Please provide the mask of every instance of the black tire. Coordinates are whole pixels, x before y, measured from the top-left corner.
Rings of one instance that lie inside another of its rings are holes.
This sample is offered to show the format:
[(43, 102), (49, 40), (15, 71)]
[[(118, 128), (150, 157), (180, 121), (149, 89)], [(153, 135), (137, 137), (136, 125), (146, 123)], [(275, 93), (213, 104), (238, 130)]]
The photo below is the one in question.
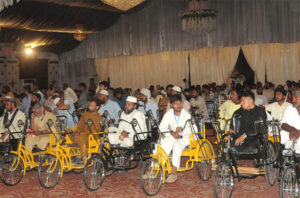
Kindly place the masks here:
[(47, 189), (54, 188), (58, 183), (61, 177), (62, 170), (60, 160), (57, 159), (55, 155), (47, 154), (46, 154), (43, 159), (40, 163), (38, 169), (38, 178), (39, 182), (42, 187)]
[(265, 156), (266, 158), (264, 163), (264, 167), (266, 172), (265, 177), (266, 181), (269, 186), (273, 186), (275, 183), (277, 179), (277, 172), (278, 172), (277, 168), (274, 167), (274, 164), (277, 158), (275, 149), (272, 143), (271, 142), (267, 142), (267, 143), (265, 151)]
[(83, 170), (83, 181), (86, 188), (91, 191), (95, 191), (95, 190), (99, 189), (103, 182), (105, 178), (105, 174), (106, 170), (105, 166), (103, 162), (103, 158), (99, 155), (94, 155), (87, 161)]
[(280, 183), (280, 198), (293, 197), (298, 197), (299, 193), (299, 188), (297, 179), (295, 171), (290, 165), (289, 167), (285, 167), (282, 173)]
[[(202, 181), (208, 181), (210, 178), (212, 173), (211, 168), (212, 170), (212, 159), (210, 160), (204, 160), (199, 162), (195, 162), (196, 171), (198, 178)], [(210, 145), (210, 144), (205, 141), (203, 141), (200, 146), (199, 149), (199, 153), (198, 151), (199, 158), (208, 158), (213, 156), (213, 151)]]
[(18, 184), (22, 180), (24, 172), (24, 162), (20, 159), (18, 159), (18, 155), (11, 153), (3, 157), (3, 161), (1, 164), (0, 178), (3, 183), (8, 186), (13, 186)]
[[(153, 196), (157, 194), (160, 190), (163, 182), (164, 173), (161, 165), (158, 161), (157, 159), (151, 158), (144, 163), (141, 169), (140, 178), (140, 185), (144, 193), (148, 196)], [(154, 186), (154, 188), (152, 188), (153, 186), (153, 182), (154, 182), (157, 181), (157, 185)], [(151, 174), (152, 175), (147, 175), (147, 174)]]
[[(213, 187), (214, 197), (217, 198), (230, 198), (234, 189), (235, 185), (234, 177), (232, 169), (229, 164), (225, 162), (221, 162), (216, 168), (214, 175), (213, 182)], [(227, 189), (228, 187), (228, 191)]]

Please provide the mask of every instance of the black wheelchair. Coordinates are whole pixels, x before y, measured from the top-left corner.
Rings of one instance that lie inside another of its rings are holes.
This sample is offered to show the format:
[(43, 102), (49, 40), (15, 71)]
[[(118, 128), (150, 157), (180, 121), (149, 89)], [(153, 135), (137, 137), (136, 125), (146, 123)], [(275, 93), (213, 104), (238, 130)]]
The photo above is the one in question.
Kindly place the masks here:
[[(113, 145), (109, 143), (108, 138), (108, 133), (117, 133), (114, 131), (106, 131), (102, 136), (100, 142), (100, 152), (93, 154), (91, 158), (86, 162), (84, 169), (84, 179), (83, 177), (84, 184), (89, 191), (94, 191), (100, 188), (105, 178), (106, 177), (115, 173), (121, 175), (125, 173), (129, 170), (137, 167), (139, 163), (141, 163), (147, 159), (152, 151), (151, 143), (157, 141), (156, 136), (158, 139), (158, 131), (154, 129), (152, 131), (142, 132), (138, 133), (134, 128), (140, 125), (135, 118), (130, 123), (124, 120), (120, 120), (120, 122), (126, 122), (131, 125), (135, 131), (134, 140), (133, 146), (129, 147), (122, 147), (119, 145)], [(108, 125), (105, 121), (100, 125), (105, 125), (108, 130)], [(145, 139), (140, 137), (145, 135)]]
[[(231, 197), (233, 191), (235, 187), (235, 177), (239, 181), (243, 178), (254, 178), (260, 175), (264, 175), (268, 185), (272, 186), (275, 184), (277, 177), (277, 170), (275, 165), (277, 158), (275, 149), (271, 141), (268, 140), (268, 134), (263, 120), (254, 122), (255, 128), (255, 132), (249, 136), (255, 137), (257, 142), (254, 146), (250, 146), (246, 149), (237, 149), (233, 146), (231, 146), (231, 142), (233, 137), (232, 134), (219, 134), (220, 141), (219, 145), (219, 150), (218, 165), (216, 166), (213, 181), (213, 187), (214, 197)], [(237, 160), (241, 160), (241, 159), (254, 161), (254, 167), (238, 167)], [(233, 122), (236, 122), (236, 119), (233, 119)]]

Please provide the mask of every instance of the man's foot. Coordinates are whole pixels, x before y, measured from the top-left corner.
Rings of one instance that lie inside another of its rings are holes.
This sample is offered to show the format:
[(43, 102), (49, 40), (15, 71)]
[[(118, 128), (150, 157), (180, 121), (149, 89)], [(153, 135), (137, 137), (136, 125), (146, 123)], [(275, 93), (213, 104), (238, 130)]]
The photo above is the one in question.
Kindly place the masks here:
[(172, 183), (176, 182), (177, 178), (178, 178), (177, 175), (178, 174), (170, 174), (166, 180), (164, 181), (167, 183)]

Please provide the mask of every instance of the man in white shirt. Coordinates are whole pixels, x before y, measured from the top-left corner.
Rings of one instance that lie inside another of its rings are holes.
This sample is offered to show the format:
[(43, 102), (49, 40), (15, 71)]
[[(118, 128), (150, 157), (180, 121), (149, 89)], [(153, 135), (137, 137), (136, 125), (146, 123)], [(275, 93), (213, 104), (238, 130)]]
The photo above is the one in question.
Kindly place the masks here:
[[(177, 179), (177, 171), (180, 167), (180, 161), (182, 152), (187, 145), (189, 145), (189, 138), (192, 131), (192, 127), (190, 123), (185, 124), (187, 120), (191, 119), (191, 116), (188, 111), (184, 110), (183, 107), (182, 99), (181, 95), (176, 94), (170, 97), (171, 109), (167, 111), (162, 120), (159, 127), (161, 132), (173, 131), (169, 133), (164, 133), (165, 137), (161, 139), (161, 146), (169, 157), (171, 150), (173, 154), (172, 157), (172, 171), (171, 175), (167, 178), (166, 183), (174, 183)], [(195, 131), (197, 131), (197, 127), (193, 126)]]
[[(136, 111), (137, 103), (137, 98), (132, 96), (128, 96), (126, 100), (126, 103), (124, 112), (122, 112), (120, 119), (119, 125), (116, 132), (114, 133), (109, 133), (108, 138), (110, 143), (113, 144), (120, 144), (121, 147), (129, 147), (133, 146), (134, 140), (134, 135), (137, 133), (147, 132), (147, 129), (146, 122), (144, 114), (137, 110)], [(140, 139), (138, 140), (143, 140), (147, 138), (147, 133), (142, 133), (144, 134), (139, 134), (136, 136)], [(132, 119), (136, 119), (138, 124), (134, 129), (131, 123), (134, 120)]]
[(72, 88), (68, 87), (68, 85), (67, 84), (63, 84), (64, 94), (64, 99), (69, 101), (73, 103), (73, 104), (77, 102), (78, 100), (78, 98), (76, 94), (73, 90)]
[(159, 119), (158, 118), (157, 114), (158, 108), (158, 106), (156, 102), (151, 98), (151, 94), (150, 90), (144, 88), (140, 90), (141, 95), (140, 98), (141, 100), (137, 103), (139, 103), (139, 107), (138, 110), (142, 112), (145, 116), (150, 109), (153, 115), (155, 120)]
[[(9, 96), (6, 96), (5, 99), (4, 104), (5, 102), (5, 107), (6, 113), (4, 113), (4, 116), (0, 118), (0, 142), (7, 142), (9, 139), (9, 132), (20, 132), (20, 130), (22, 130), (23, 131), (25, 123), (25, 114), (20, 110), (16, 108), (16, 100), (13, 98)], [(22, 134), (13, 134), (12, 136), (17, 139), (21, 138), (24, 135)], [(18, 121), (21, 120), (24, 124), (21, 129), (19, 128), (18, 125)]]
[(263, 90), (262, 86), (258, 86), (260, 87), (257, 87), (257, 90), (255, 94), (255, 104), (256, 106), (267, 105), (268, 103), (268, 101), (265, 95), (263, 95)]
[(294, 92), (293, 92), (292, 96), (293, 106), (288, 106), (285, 111), (282, 118), (281, 123), (281, 127), (282, 131), (280, 133), (281, 139), (281, 143), (285, 145), (285, 148), (291, 148), (292, 145), (295, 140), (295, 149), (296, 153), (300, 153), (300, 143), (299, 139), (300, 135), (300, 91), (298, 90)]
[[(182, 98), (182, 103), (183, 107), (181, 107), (187, 111), (191, 110), (190, 109), (190, 103), (182, 96), (182, 92), (180, 87), (178, 86), (173, 86), (172, 88), (171, 95), (180, 95)], [(167, 108), (168, 110), (172, 108), (171, 107), (170, 103), (171, 105), (170, 101)]]
[(284, 89), (280, 89), (280, 88), (275, 90), (275, 96), (276, 102), (269, 104), (265, 106), (266, 111), (270, 112), (271, 115), (273, 119), (280, 121), (281, 121), (282, 117), (284, 112), (288, 106), (291, 106), (291, 104), (287, 102), (285, 102), (286, 92)]

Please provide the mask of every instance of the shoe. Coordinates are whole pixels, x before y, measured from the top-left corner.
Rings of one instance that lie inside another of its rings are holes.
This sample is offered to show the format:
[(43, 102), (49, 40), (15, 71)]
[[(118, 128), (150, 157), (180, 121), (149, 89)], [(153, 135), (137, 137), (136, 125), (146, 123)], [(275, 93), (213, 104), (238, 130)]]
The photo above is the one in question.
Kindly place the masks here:
[(168, 183), (172, 183), (176, 182), (177, 178), (178, 178), (177, 175), (178, 174), (173, 174), (169, 175), (169, 176), (166, 180), (165, 182)]

